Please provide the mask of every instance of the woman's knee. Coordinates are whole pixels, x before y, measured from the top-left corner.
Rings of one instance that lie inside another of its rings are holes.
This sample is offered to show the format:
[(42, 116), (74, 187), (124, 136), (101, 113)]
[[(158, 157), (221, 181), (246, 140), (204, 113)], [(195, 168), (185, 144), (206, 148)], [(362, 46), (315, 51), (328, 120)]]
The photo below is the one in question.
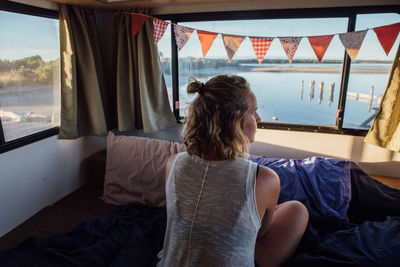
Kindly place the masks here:
[(281, 204), (284, 209), (287, 216), (290, 216), (293, 221), (300, 225), (304, 226), (304, 228), (307, 226), (309, 218), (309, 214), (307, 209), (305, 205), (297, 200), (292, 200), (294, 201), (288, 201)]

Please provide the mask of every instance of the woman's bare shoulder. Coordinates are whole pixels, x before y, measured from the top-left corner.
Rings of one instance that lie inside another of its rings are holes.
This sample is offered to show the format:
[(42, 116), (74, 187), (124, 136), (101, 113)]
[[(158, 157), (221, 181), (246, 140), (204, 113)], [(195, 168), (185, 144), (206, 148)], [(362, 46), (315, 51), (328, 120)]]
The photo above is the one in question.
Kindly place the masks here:
[(279, 191), (280, 186), (280, 182), (279, 177), (275, 171), (267, 167), (263, 166), (259, 166), (259, 172), (257, 178), (257, 188), (258, 186), (263, 187), (273, 187), (270, 189), (276, 189)]

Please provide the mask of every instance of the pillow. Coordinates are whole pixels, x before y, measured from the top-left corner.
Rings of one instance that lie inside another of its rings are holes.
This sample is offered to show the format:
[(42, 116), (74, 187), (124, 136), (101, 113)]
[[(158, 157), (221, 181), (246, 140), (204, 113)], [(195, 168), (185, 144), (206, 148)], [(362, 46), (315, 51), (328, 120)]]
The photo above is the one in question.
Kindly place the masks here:
[(107, 139), (107, 151), (106, 168), (104, 186), (104, 192), (102, 198), (106, 203), (117, 205), (122, 205), (136, 203), (140, 203), (149, 206), (160, 207), (165, 206), (165, 169), (169, 158), (174, 155), (185, 150), (184, 144), (163, 140), (141, 137), (132, 136), (114, 135), (114, 133), (110, 132)]

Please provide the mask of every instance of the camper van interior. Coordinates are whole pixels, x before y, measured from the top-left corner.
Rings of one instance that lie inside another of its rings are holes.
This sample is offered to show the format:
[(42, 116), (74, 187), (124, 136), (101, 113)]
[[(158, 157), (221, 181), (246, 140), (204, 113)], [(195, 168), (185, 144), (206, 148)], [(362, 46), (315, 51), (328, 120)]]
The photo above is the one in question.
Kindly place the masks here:
[(0, 2), (0, 266), (155, 266), (158, 260), (157, 253), (162, 249), (167, 218), (165, 204), (165, 167), (169, 157), (185, 150), (182, 138), (187, 108), (196, 96), (185, 92), (189, 77), (194, 77), (203, 82), (218, 74), (231, 74), (245, 77), (257, 99), (260, 120), (254, 142), (250, 145), (249, 160), (273, 169), (278, 175), (282, 184), (278, 202), (298, 200), (308, 208), (310, 219), (302, 241), (287, 266), (400, 266), (400, 4), (398, 0), (297, 1), (252, 0), (15, 0)]

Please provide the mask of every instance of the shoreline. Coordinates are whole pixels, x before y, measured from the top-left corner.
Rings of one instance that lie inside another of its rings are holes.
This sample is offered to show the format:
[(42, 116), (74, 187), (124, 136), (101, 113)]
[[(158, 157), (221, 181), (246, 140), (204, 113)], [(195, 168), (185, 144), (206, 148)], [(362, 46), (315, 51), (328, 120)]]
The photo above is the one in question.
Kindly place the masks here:
[[(292, 66), (275, 66), (271, 67), (253, 67), (248, 70), (254, 72), (290, 72), (311, 73), (342, 73), (342, 67), (304, 67), (298, 66), (300, 67)], [(376, 74), (384, 74), (390, 72), (390, 68), (368, 68), (355, 66), (351, 66), (351, 73), (355, 73)]]

